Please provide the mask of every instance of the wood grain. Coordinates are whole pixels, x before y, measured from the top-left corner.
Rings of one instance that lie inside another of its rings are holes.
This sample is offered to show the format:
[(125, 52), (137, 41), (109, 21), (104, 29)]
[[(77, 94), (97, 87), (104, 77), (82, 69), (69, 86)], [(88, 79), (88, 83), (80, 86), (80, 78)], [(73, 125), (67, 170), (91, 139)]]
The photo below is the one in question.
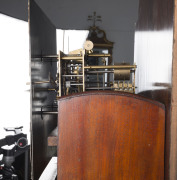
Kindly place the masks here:
[(106, 180), (113, 180), (121, 179), (125, 180), (129, 179), (144, 180), (159, 180), (164, 179), (164, 149), (165, 127), (165, 115), (164, 106), (159, 103), (134, 95), (126, 93), (100, 92), (91, 92), (59, 99), (58, 108), (59, 112), (58, 117), (58, 174), (58, 180), (95, 180), (99, 179)]
[(169, 89), (168, 89), (153, 90), (145, 91), (138, 94), (148, 98), (155, 100), (164, 104), (165, 106), (165, 166), (164, 164), (165, 171), (165, 175), (164, 179), (167, 180), (169, 180), (170, 170), (170, 145), (171, 131), (170, 133), (171, 125), (171, 92), (171, 88)]
[(175, 4), (174, 9), (174, 31), (173, 48), (173, 60), (172, 77), (172, 90), (171, 107), (171, 137), (170, 154), (170, 180), (176, 180), (177, 178), (177, 92), (176, 94), (177, 90), (177, 0), (175, 0), (174, 3)]
[(174, 0), (162, 0), (164, 1), (158, 0), (139, 0), (139, 5), (138, 20), (136, 24), (137, 30), (141, 30), (139, 31), (145, 30), (143, 31), (160, 30), (169, 29), (173, 27), (173, 16)]

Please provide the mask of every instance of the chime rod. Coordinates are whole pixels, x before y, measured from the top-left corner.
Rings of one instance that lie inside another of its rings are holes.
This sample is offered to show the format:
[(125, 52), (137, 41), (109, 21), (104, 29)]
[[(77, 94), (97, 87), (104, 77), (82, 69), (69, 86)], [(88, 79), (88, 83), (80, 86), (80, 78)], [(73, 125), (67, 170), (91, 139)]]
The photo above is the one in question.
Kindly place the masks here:
[[(89, 74), (102, 73), (114, 73), (114, 71), (87, 71), (84, 73)], [(106, 69), (106, 68), (105, 67), (105, 69)]]
[(41, 56), (41, 58), (58, 58), (58, 55), (45, 55), (47, 56), (43, 55), (45, 56)]
[(61, 75), (64, 77), (83, 77), (83, 75)]
[(56, 112), (52, 111), (51, 111), (42, 111), (43, 114), (58, 114), (57, 110)]
[(107, 66), (84, 66), (84, 69), (130, 69), (138, 67), (135, 65), (109, 65)]
[[(103, 82), (99, 81), (91, 82), (93, 81), (88, 82), (90, 81), (86, 81), (85, 83), (90, 84), (94, 83), (92, 84), (97, 83), (103, 84)], [(113, 82), (104, 82), (104, 84), (111, 84)]]
[(82, 65), (80, 64), (74, 64), (72, 65), (70, 64), (66, 67), (70, 68), (68, 67), (75, 67), (79, 66), (82, 67)]
[(84, 84), (82, 83), (71, 83), (71, 87), (73, 85), (78, 86), (82, 86)]
[[(61, 59), (64, 60), (70, 60), (77, 59), (75, 60), (79, 59), (77, 60), (82, 60), (82, 56), (78, 55), (80, 56), (74, 55), (73, 56), (71, 55), (67, 56), (62, 56)], [(45, 56), (33, 57), (33, 59), (38, 58), (57, 58), (60, 56), (56, 55), (45, 55), (47, 56), (43, 55)]]
[(89, 54), (86, 56), (91, 57), (110, 57), (112, 55), (108, 54)]
[(50, 83), (50, 81), (39, 81), (37, 82), (32, 82), (32, 84), (41, 84), (46, 83)]
[(64, 56), (60, 58), (63, 60), (82, 60), (82, 56)]
[[(112, 55), (110, 54), (87, 54), (87, 56), (92, 57), (109, 57)], [(34, 58), (58, 58), (58, 55), (41, 55), (43, 56), (33, 57)], [(64, 58), (79, 58), (83, 56), (77, 55), (79, 56), (75, 55), (67, 55), (69, 56), (65, 56), (61, 57), (61, 59)]]
[(34, 88), (35, 91), (56, 91), (56, 89), (52, 88)]
[[(92, 84), (97, 83), (103, 84), (103, 83), (98, 81), (96, 82), (91, 82), (85, 81), (86, 84), (91, 84), (94, 83)], [(72, 83), (69, 85), (83, 85), (83, 82), (79, 83)], [(111, 82), (104, 82), (104, 84), (111, 84)], [(71, 81), (70, 80), (70, 82), (71, 82)], [(73, 80), (73, 82), (74, 82), (74, 81)]]
[(85, 89), (91, 90), (95, 90), (104, 89), (111, 90), (116, 88), (106, 87), (88, 87)]
[[(101, 73), (99, 74), (104, 73), (114, 73), (114, 71), (112, 70), (110, 71), (87, 71), (84, 73), (89, 74), (94, 74)], [(135, 72), (133, 71), (135, 70), (130, 70), (131, 73)], [(106, 67), (105, 68), (106, 70)]]
[(31, 113), (36, 114), (58, 114), (58, 112), (56, 111), (34, 111)]

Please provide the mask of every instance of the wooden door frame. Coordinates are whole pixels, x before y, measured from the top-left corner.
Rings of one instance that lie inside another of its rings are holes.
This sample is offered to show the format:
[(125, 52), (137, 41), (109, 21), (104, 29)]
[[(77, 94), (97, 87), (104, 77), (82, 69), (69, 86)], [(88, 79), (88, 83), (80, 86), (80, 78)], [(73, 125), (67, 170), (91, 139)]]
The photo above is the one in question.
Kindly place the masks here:
[(171, 132), (170, 155), (170, 180), (176, 180), (177, 178), (177, 0), (175, 0), (174, 3), (174, 28), (173, 47), (173, 53), (172, 72), (172, 88), (171, 105)]

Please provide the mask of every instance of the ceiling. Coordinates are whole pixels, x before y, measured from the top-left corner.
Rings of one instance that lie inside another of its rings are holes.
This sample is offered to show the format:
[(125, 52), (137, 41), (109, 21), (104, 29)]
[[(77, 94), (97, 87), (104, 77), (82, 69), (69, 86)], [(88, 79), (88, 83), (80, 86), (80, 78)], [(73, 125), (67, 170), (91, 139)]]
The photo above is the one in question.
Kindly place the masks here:
[(28, 19), (28, 1), (26, 0), (0, 0), (0, 12), (7, 15), (23, 20), (27, 21)]
[[(39, 6), (45, 13), (51, 21), (57, 28), (62, 29), (88, 29), (89, 26), (92, 25), (92, 22), (88, 22), (87, 19), (88, 15), (92, 15), (95, 10), (97, 14), (102, 16), (102, 22), (97, 24), (97, 25), (101, 26), (105, 29), (110, 30), (115, 30), (123, 31), (128, 29), (133, 31), (136, 20), (137, 22), (138, 6), (139, 0), (89, 0), (91, 1), (83, 0), (35, 0)], [(27, 21), (28, 19), (28, 0), (0, 0), (0, 12), (13, 17)]]
[[(34, 0), (38, 5), (57, 29), (61, 29), (68, 30), (66, 29), (84, 30), (88, 30), (89, 26), (93, 26), (93, 22), (87, 20), (88, 15), (93, 15), (93, 11), (94, 12), (102, 17), (102, 22), (98, 22), (95, 24), (105, 31), (107, 36), (107, 39), (114, 42), (113, 58), (115, 62), (128, 62), (133, 63), (134, 55), (134, 43), (135, 25), (137, 21), (138, 17), (138, 12), (139, 0), (77, 0)], [(0, 12), (7, 15), (23, 20), (28, 21), (28, 0), (0, 0)]]

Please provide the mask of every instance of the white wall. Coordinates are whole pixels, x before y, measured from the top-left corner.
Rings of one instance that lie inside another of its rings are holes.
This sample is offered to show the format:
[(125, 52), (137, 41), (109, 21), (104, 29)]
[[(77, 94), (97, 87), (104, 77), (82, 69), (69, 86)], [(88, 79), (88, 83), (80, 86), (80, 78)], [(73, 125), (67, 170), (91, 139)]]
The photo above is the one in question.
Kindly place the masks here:
[(0, 90), (0, 139), (4, 138), (4, 136), (8, 134), (4, 131), (3, 127), (13, 127), (24, 126), (23, 132), (28, 135), (28, 140), (30, 137), (30, 96), (29, 87), (25, 84), (30, 81), (29, 70), (29, 42), (28, 27), (28, 23), (23, 21), (19, 20), (0, 14), (0, 26), (1, 24), (0, 33), (0, 84), (1, 82)]
[(23, 20), (28, 21), (28, 0), (0, 0), (0, 13), (2, 13), (12, 17), (16, 17), (15, 18)]

